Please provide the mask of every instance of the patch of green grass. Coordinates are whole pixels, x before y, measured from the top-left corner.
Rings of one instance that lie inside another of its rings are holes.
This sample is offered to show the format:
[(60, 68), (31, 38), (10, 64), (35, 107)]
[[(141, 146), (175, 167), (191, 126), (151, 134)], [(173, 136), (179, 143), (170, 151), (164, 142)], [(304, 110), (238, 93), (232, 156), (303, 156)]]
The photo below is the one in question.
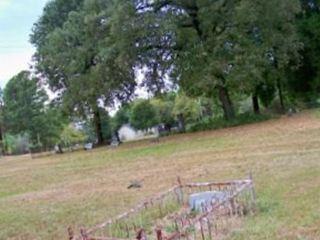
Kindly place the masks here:
[[(320, 196), (319, 187), (311, 183), (316, 179), (318, 182), (320, 174), (320, 168), (312, 168), (305, 166), (306, 168), (290, 170), (290, 174), (283, 179), (283, 176), (278, 173), (273, 176), (275, 181), (269, 181), (268, 184), (264, 183), (259, 187), (257, 203), (258, 210), (255, 216), (246, 219), (244, 228), (240, 231), (234, 232), (231, 238), (233, 240), (262, 239), (313, 239), (320, 239), (320, 215), (319, 202)], [(301, 187), (307, 182), (309, 186)]]

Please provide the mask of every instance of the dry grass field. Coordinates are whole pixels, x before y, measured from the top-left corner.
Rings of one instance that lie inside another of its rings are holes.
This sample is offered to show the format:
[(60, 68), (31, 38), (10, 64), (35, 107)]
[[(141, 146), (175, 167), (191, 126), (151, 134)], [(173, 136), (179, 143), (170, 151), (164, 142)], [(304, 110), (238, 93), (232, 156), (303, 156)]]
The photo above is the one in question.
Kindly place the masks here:
[[(32, 159), (28, 156), (18, 157), (11, 157), (0, 159), (0, 239), (66, 239), (66, 227), (92, 226), (127, 209), (141, 200), (173, 185), (178, 175), (185, 181), (196, 180), (221, 180), (246, 177), (249, 171), (253, 170), (258, 199), (258, 212), (256, 216), (247, 218), (241, 229), (235, 229), (230, 239), (235, 240), (267, 239), (292, 240), (311, 240), (320, 239), (320, 115), (315, 111), (302, 113), (293, 117), (284, 117), (270, 121), (222, 130), (180, 135), (164, 138), (158, 143), (145, 142), (128, 143), (116, 149), (102, 148), (89, 152), (82, 151), (60, 155)], [(143, 188), (135, 190), (127, 190), (130, 180), (143, 180)]]

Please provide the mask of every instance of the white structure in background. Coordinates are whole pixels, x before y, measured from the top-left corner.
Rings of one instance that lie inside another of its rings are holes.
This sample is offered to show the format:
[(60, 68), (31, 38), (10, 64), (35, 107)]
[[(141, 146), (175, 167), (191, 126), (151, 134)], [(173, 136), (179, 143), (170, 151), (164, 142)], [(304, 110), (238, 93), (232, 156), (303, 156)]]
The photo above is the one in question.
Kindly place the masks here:
[(88, 150), (92, 150), (93, 148), (93, 143), (88, 143), (84, 145), (84, 149), (88, 151)]
[(125, 124), (119, 130), (118, 129), (119, 137), (122, 142), (129, 141), (141, 140), (141, 139), (157, 137), (158, 135), (158, 128), (156, 127), (154, 127), (150, 129), (147, 131), (142, 131), (134, 129), (130, 124)]

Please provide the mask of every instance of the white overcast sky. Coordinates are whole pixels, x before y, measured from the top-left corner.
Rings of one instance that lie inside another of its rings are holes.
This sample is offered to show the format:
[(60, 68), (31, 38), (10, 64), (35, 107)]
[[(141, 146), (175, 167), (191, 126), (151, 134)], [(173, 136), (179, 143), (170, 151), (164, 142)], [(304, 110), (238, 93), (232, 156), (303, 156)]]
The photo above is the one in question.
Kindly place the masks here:
[(0, 86), (4, 87), (8, 80), (13, 76), (23, 70), (28, 69), (31, 62), (31, 58), (35, 50), (29, 42), (29, 37), (33, 23), (37, 21), (42, 12), (43, 8), (48, 0), (0, 0)]

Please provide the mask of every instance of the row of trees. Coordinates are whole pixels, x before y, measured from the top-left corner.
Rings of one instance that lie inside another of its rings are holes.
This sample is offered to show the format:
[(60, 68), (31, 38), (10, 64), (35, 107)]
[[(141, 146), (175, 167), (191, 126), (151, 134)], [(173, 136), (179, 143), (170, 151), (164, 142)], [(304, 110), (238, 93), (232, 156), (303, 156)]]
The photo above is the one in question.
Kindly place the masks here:
[(158, 125), (162, 125), (166, 131), (171, 132), (172, 127), (176, 127), (180, 131), (185, 131), (185, 124), (194, 123), (206, 117), (211, 117), (213, 114), (214, 103), (210, 99), (202, 98), (198, 98), (196, 99), (187, 97), (185, 94), (181, 93), (178, 94), (171, 92), (172, 93), (164, 94), (160, 97), (154, 98), (148, 100), (144, 99), (138, 99), (129, 104), (125, 104), (116, 114), (111, 120), (113, 122), (114, 130), (118, 129), (123, 125), (129, 123), (135, 128), (139, 130), (147, 130)]
[[(216, 1), (180, 0), (134, 0), (130, 1), (122, 0), (109, 1), (89, 0), (76, 0), (72, 1), (54, 0), (48, 3), (41, 18), (34, 26), (31, 41), (37, 48), (35, 59), (38, 72), (52, 90), (60, 94), (56, 101), (73, 114), (85, 117), (89, 115), (93, 116), (98, 142), (103, 142), (101, 119), (99, 107), (111, 107), (116, 103), (131, 100), (137, 86), (143, 86), (156, 97), (177, 86), (189, 96), (215, 98), (219, 100), (226, 119), (235, 118), (234, 99), (239, 95), (251, 96), (255, 113), (260, 111), (259, 100), (268, 105), (277, 93), (283, 109), (286, 96), (290, 96), (307, 98), (316, 92), (319, 66), (317, 55), (319, 41), (318, 28), (319, 10), (316, 0), (271, 0), (267, 1), (249, 0), (220, 0)], [(139, 83), (135, 79), (142, 79)]]
[[(64, 147), (70, 147), (77, 143), (92, 142), (96, 142), (95, 125), (95, 118), (88, 118), (85, 120), (68, 116), (64, 109), (53, 104), (42, 85), (41, 80), (28, 71), (22, 71), (11, 79), (6, 86), (1, 99), (1, 130), (4, 134), (3, 149), (7, 154), (22, 153), (33, 151), (40, 151), (51, 150), (55, 145), (61, 148), (56, 150), (62, 153)], [(212, 99), (201, 97), (195, 98), (191, 98), (182, 92), (171, 92), (149, 99), (137, 99), (129, 103), (124, 104), (116, 113), (113, 117), (103, 107), (98, 108), (101, 124), (101, 129), (103, 141), (108, 142), (123, 125), (130, 123), (134, 128), (145, 131), (156, 126), (162, 125), (162, 130), (168, 132), (174, 127), (180, 131), (186, 131), (186, 124), (194, 124), (206, 118), (221, 116), (215, 109), (215, 105)]]
[[(139, 101), (132, 106), (130, 120), (126, 114), (126, 104), (134, 99), (136, 89), (142, 87), (155, 97), (149, 104), (159, 106), (164, 123), (174, 119), (180, 123), (185, 122), (185, 117), (182, 113), (187, 98), (208, 99), (220, 106), (227, 121), (236, 118), (238, 100), (251, 97), (254, 113), (259, 114), (262, 103), (267, 108), (275, 98), (279, 100), (280, 107), (284, 112), (286, 103), (307, 102), (314, 101), (318, 96), (320, 73), (320, 13), (318, 0), (215, 0), (90, 0), (51, 0), (45, 7), (42, 15), (35, 24), (31, 36), (31, 42), (36, 48), (34, 59), (38, 82), (49, 88), (56, 95), (51, 105), (46, 104), (40, 115), (46, 116), (52, 114), (53, 121), (58, 114), (50, 113), (60, 109), (70, 118), (89, 119), (99, 144), (116, 131), (124, 120), (139, 128), (145, 128), (154, 123), (150, 118), (143, 119), (142, 114), (145, 110), (146, 102)], [(106, 131), (105, 127), (110, 118), (105, 109), (111, 108), (119, 104), (123, 105)], [(41, 138), (45, 124), (50, 124), (50, 120), (27, 128), (34, 129), (41, 125), (32, 139)], [(166, 92), (177, 91), (181, 92), (175, 101), (166, 101)], [(36, 96), (44, 99), (44, 92), (38, 91)], [(169, 108), (174, 109), (173, 114), (165, 115)], [(14, 98), (14, 92), (6, 95)], [(10, 109), (10, 103), (6, 108)]]
[(67, 146), (75, 142), (84, 141), (84, 135), (71, 126), (68, 117), (58, 108), (50, 103), (49, 97), (41, 85), (41, 80), (34, 76), (28, 71), (22, 71), (11, 79), (6, 86), (1, 94), (0, 114), (1, 118), (1, 131), (2, 151), (5, 153), (24, 153), (33, 150), (37, 151), (48, 150), (57, 144)]

